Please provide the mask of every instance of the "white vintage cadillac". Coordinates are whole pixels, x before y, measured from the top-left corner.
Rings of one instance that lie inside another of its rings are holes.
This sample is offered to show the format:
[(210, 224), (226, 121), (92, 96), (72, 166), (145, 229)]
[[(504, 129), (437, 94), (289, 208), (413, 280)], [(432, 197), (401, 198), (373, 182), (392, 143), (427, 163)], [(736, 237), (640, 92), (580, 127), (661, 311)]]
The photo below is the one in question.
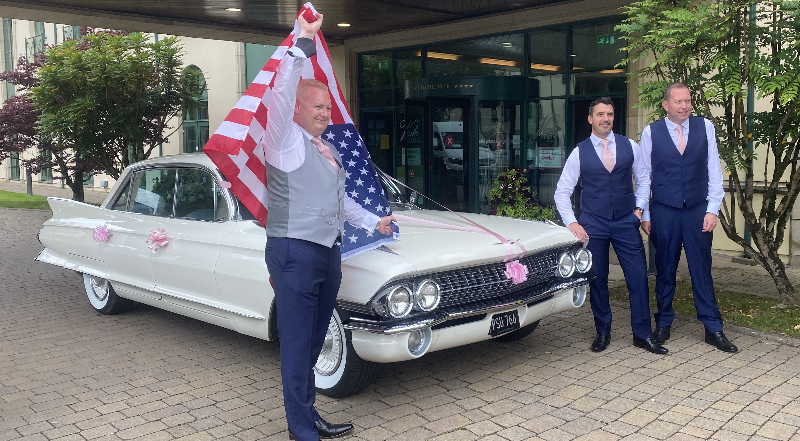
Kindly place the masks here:
[[(435, 222), (463, 226), (464, 221), (452, 213), (421, 209), (403, 202), (399, 191), (387, 180), (383, 180), (395, 214), (402, 214), (400, 241), (352, 257), (343, 263), (343, 280), (326, 341), (315, 368), (318, 391), (333, 397), (351, 396), (369, 384), (378, 364), (415, 359), (427, 353), (490, 339), (510, 342), (529, 336), (544, 316), (582, 306), (586, 297), (591, 255), (566, 228), (545, 223), (474, 214), (462, 214), (500, 235), (518, 241), (527, 251), (518, 256), (514, 278), (508, 274), (508, 249), (493, 236), (437, 226)], [(54, 215), (42, 228), (38, 237), (44, 248), (36, 260), (82, 273), (90, 305), (100, 314), (116, 314), (136, 301), (266, 340), (277, 339), (275, 300), (264, 260), (265, 230), (226, 188), (225, 181), (211, 161), (202, 153), (150, 159), (128, 167), (100, 207), (58, 198), (48, 199)]]

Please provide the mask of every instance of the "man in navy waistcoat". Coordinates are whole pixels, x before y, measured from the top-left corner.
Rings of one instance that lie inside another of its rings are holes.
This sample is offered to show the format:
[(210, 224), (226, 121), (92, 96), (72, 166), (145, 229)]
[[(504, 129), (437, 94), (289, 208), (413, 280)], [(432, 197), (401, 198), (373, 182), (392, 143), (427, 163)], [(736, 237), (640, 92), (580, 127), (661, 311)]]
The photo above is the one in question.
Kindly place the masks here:
[(698, 319), (704, 324), (706, 342), (725, 352), (737, 352), (738, 348), (726, 338), (723, 332), (721, 315), (716, 300), (711, 273), (711, 248), (713, 231), (717, 224), (718, 212), (724, 193), (722, 185), (723, 179), (717, 147), (715, 130), (712, 122), (702, 117), (690, 116), (692, 108), (690, 91), (685, 84), (673, 83), (666, 89), (662, 105), (667, 113), (667, 117), (649, 124), (642, 133), (641, 146), (651, 171), (651, 205), (645, 213), (642, 228), (650, 237), (656, 249), (655, 261), (657, 270), (656, 285), (657, 311), (654, 316), (656, 328), (653, 332), (653, 339), (661, 344), (670, 338), (670, 328), (675, 315), (672, 304), (676, 286), (676, 273), (682, 247), (686, 255)]
[[(597, 334), (591, 348), (595, 353), (605, 350), (610, 342), (612, 316), (609, 300), (608, 282), (609, 266), (609, 244), (613, 245), (624, 274), (629, 293), (633, 345), (657, 354), (666, 354), (668, 350), (653, 340), (651, 333), (649, 294), (644, 247), (639, 230), (643, 208), (647, 206), (650, 189), (650, 178), (639, 147), (635, 142), (623, 136), (613, 134), (614, 107), (611, 98), (604, 97), (594, 101), (590, 106), (588, 120), (592, 127), (592, 134), (573, 150), (566, 162), (555, 192), (555, 203), (564, 223), (579, 240), (588, 241), (587, 248), (592, 254), (593, 262), (590, 272), (590, 302)], [(579, 179), (582, 187), (580, 202), (581, 216), (576, 219), (570, 202), (570, 198)], [(637, 186), (634, 193), (633, 182), (635, 178)]]

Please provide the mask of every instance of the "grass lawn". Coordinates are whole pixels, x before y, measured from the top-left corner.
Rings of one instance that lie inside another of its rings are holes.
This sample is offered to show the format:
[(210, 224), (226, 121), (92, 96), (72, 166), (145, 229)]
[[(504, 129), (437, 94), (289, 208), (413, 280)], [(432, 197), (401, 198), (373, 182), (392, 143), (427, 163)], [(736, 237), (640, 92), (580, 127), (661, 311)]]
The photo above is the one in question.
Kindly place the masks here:
[(30, 196), (24, 193), (17, 193), (0, 190), (0, 207), (7, 208), (45, 209), (50, 209), (45, 196), (40, 196), (36, 195)]
[[(720, 308), (724, 323), (746, 327), (763, 332), (783, 335), (800, 339), (800, 307), (783, 304), (779, 299), (717, 290), (717, 300)], [(677, 313), (697, 317), (690, 283), (686, 281), (678, 281), (673, 306)], [(627, 303), (627, 289), (623, 286), (610, 290), (611, 299)], [(651, 295), (651, 309), (655, 312), (655, 284), (651, 279), (650, 283)]]

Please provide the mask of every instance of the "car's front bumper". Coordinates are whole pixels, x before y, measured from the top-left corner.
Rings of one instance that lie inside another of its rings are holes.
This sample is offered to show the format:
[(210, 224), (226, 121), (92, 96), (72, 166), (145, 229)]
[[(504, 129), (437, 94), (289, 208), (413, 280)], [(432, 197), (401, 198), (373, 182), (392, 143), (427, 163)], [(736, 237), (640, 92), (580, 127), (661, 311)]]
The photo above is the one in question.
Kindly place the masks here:
[[(358, 355), (364, 360), (383, 363), (415, 359), (427, 353), (491, 339), (489, 329), (494, 315), (516, 309), (520, 320), (520, 329), (552, 314), (580, 307), (585, 302), (587, 279), (573, 280), (545, 296), (540, 295), (534, 300), (522, 298), (512, 302), (499, 303), (485, 308), (466, 308), (462, 311), (447, 313), (445, 317), (431, 317), (412, 323), (406, 323), (401, 326), (382, 328), (363, 321), (350, 320), (344, 326), (352, 331), (352, 344)], [(429, 340), (424, 351), (412, 352), (409, 348), (409, 339), (411, 332), (422, 329)]]

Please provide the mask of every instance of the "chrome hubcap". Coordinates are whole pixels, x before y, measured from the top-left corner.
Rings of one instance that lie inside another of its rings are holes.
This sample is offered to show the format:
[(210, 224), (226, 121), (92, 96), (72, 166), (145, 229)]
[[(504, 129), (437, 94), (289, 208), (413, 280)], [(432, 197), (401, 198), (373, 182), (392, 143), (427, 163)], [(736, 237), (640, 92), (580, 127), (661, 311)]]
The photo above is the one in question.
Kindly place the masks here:
[(90, 282), (92, 288), (92, 292), (95, 297), (100, 301), (105, 301), (107, 298), (109, 293), (108, 286), (108, 281), (104, 279), (98, 279), (94, 277), (91, 277)]
[(329, 324), (324, 343), (316, 364), (314, 368), (317, 374), (327, 376), (332, 375), (339, 368), (343, 354), (343, 339), (341, 333), (341, 329), (335, 318), (332, 318)]

